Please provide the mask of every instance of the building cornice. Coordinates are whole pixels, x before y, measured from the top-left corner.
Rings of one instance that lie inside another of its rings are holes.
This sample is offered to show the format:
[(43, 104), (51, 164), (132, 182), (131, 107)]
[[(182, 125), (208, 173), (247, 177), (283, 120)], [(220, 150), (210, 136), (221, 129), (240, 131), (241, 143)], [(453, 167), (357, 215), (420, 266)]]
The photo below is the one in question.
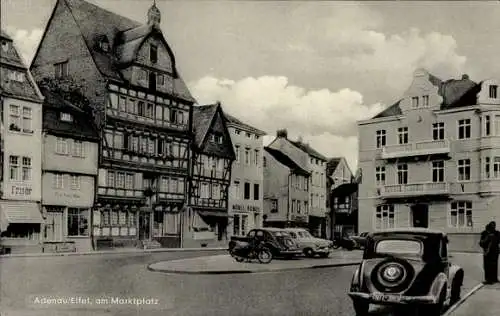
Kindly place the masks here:
[(379, 118), (375, 118), (364, 120), (357, 121), (357, 125), (363, 125), (374, 124), (384, 122), (389, 122), (396, 121), (400, 120), (404, 118), (404, 115), (396, 115), (398, 116), (383, 117)]

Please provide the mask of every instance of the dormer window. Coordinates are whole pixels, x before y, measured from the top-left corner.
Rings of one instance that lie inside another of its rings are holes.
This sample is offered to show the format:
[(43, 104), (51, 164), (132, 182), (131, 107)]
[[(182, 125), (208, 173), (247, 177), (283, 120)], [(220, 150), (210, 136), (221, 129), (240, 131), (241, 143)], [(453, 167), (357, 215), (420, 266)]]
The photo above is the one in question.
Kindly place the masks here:
[(153, 45), (150, 45), (150, 59), (151, 63), (156, 63), (158, 61), (157, 46)]
[(109, 42), (106, 36), (103, 36), (99, 41), (99, 45), (100, 49), (104, 52), (109, 52), (110, 48), (109, 46)]
[(67, 113), (61, 113), (60, 116), (60, 120), (64, 122), (73, 122), (73, 116), (71, 114)]
[(223, 139), (221, 135), (213, 134), (211, 136), (211, 141), (218, 144), (222, 144), (223, 143)]
[(21, 72), (15, 71), (9, 71), (8, 76), (10, 80), (21, 82), (24, 82), (25, 78), (25, 74)]
[(68, 77), (69, 73), (68, 68), (68, 61), (63, 62), (54, 64), (55, 77), (58, 78), (64, 78)]
[(425, 95), (422, 97), (423, 101), (423, 105), (424, 107), (428, 107), (429, 105), (429, 96), (427, 95)]
[(9, 43), (6, 41), (2, 41), (1, 46), (2, 46), (2, 50), (5, 52), (7, 52), (9, 48)]
[(498, 97), (498, 86), (496, 85), (490, 85), (489, 88), (489, 97), (493, 99), (499, 98)]

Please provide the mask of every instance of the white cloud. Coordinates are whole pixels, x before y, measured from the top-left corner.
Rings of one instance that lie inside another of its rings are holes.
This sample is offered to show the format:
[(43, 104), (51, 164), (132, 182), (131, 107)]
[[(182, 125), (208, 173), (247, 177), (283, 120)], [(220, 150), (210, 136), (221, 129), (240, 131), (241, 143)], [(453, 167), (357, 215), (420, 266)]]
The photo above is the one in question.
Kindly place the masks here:
[[(383, 109), (381, 104), (364, 105), (362, 95), (358, 92), (348, 89), (332, 92), (327, 89), (317, 90), (309, 90), (288, 84), (288, 78), (281, 76), (264, 76), (257, 78), (250, 77), (237, 81), (205, 77), (190, 84), (191, 91), (200, 104), (206, 104), (221, 101), (225, 111), (256, 127), (264, 130), (274, 136), (276, 130), (282, 128), (288, 128), (290, 138), (303, 137), (304, 141), (309, 141), (314, 148), (328, 156), (346, 156), (353, 166), (356, 162), (357, 148), (355, 135), (356, 131), (356, 121), (371, 117)], [(269, 142), (268, 136), (265, 142)]]
[(23, 30), (25, 29), (16, 29), (11, 27), (7, 27), (6, 30), (7, 34), (11, 36), (14, 41), (14, 44), (27, 66), (29, 66), (31, 62), (36, 49), (40, 41), (43, 34), (43, 30), (41, 29)]

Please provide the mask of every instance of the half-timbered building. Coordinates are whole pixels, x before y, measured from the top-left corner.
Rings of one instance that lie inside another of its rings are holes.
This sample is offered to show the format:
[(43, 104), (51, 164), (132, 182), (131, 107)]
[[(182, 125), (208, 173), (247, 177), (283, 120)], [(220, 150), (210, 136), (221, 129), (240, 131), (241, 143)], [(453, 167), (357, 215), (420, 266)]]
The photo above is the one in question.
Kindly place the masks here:
[(226, 120), (221, 105), (219, 103), (211, 105), (197, 106), (193, 107), (193, 125), (194, 139), (192, 157), (192, 166), (189, 198), (188, 231), (184, 238), (184, 246), (224, 243), (227, 238), (228, 214), (228, 192), (230, 185), (232, 163), (235, 159), (235, 155), (232, 142), (226, 124)]
[(188, 90), (178, 71), (175, 57), (160, 28), (161, 14), (155, 3), (148, 11), (146, 24), (140, 23), (118, 15), (82, 0), (58, 0), (50, 18), (32, 64), (32, 69), (38, 80), (48, 77), (71, 81), (91, 103), (93, 109), (92, 113), (100, 134), (98, 186), (96, 192), (96, 203), (93, 213), (92, 233), (97, 249), (108, 246), (179, 247), (181, 227), (179, 212), (183, 209), (186, 199), (190, 154), (192, 105), (195, 101)]

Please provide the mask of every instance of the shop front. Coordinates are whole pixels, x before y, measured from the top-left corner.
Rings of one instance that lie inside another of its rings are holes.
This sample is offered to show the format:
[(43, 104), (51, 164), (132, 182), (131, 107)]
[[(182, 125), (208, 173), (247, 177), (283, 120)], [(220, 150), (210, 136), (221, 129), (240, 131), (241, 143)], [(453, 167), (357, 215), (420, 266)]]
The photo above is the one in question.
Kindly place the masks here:
[(35, 253), (43, 251), (42, 237), (41, 233), (44, 220), (40, 211), (40, 204), (35, 202), (7, 200), (2, 200), (0, 203), (0, 252), (5, 253)]

